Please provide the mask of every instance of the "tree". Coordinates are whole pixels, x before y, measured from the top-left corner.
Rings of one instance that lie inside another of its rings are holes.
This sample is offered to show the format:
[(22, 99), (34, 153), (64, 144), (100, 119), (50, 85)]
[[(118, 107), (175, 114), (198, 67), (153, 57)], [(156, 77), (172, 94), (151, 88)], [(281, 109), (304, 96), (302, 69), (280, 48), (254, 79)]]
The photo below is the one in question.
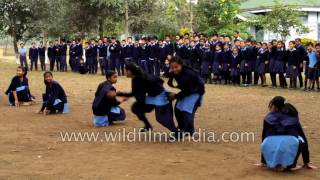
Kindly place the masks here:
[(13, 40), (13, 44), (16, 55), (18, 52), (17, 42), (24, 39), (25, 35), (29, 35), (27, 33), (28, 31), (30, 35), (35, 33), (38, 34), (38, 30), (36, 25), (40, 19), (44, 16), (45, 12), (43, 9), (47, 9), (47, 5), (46, 1), (38, 0), (30, 0), (26, 1), (22, 0), (1, 0), (0, 3), (0, 31), (5, 34), (11, 36)]
[(310, 30), (305, 26), (304, 27), (301, 17), (303, 14), (302, 12), (298, 11), (296, 7), (288, 5), (288, 6), (283, 5), (279, 0), (274, 0), (275, 4), (272, 8), (272, 10), (264, 15), (259, 15), (255, 17), (250, 19), (248, 22), (248, 24), (264, 28), (264, 29), (277, 34), (280, 35), (283, 40), (285, 40), (290, 34), (290, 30), (291, 28), (295, 28), (301, 33), (306, 33)]
[(195, 23), (199, 26), (195, 28), (199, 31), (208, 33), (219, 32), (222, 30), (231, 29), (235, 30), (236, 28), (236, 16), (239, 11), (240, 5), (240, 0), (214, 0), (216, 1), (210, 0), (198, 0), (198, 3), (195, 7), (195, 13), (194, 11), (195, 17)]

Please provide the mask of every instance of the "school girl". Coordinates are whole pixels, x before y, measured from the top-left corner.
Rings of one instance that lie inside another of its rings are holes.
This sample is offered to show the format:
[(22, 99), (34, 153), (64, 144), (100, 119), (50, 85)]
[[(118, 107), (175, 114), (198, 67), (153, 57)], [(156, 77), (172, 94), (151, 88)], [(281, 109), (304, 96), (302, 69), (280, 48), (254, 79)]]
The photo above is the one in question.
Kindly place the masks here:
[(206, 43), (204, 47), (200, 50), (202, 50), (201, 55), (201, 76), (204, 82), (207, 83), (212, 83), (211, 74), (211, 67), (213, 63), (213, 54), (211, 50), (210, 45), (209, 43)]
[(262, 42), (261, 47), (258, 51), (257, 60), (257, 68), (256, 70), (259, 75), (259, 76), (261, 80), (261, 85), (262, 87), (266, 87), (266, 78), (265, 74), (267, 71), (269, 60), (269, 53), (267, 45), (267, 43), (263, 43)]
[(186, 66), (184, 66), (182, 60), (178, 57), (173, 57), (170, 63), (171, 72), (170, 77), (168, 83), (169, 86), (180, 89), (180, 92), (176, 94), (171, 92), (170, 97), (171, 100), (176, 99), (175, 110), (175, 116), (177, 120), (180, 131), (192, 136), (195, 130), (194, 126), (194, 122), (195, 114), (198, 108), (201, 104), (202, 97), (205, 92), (205, 88), (204, 83), (201, 79), (199, 75), (192, 69)]
[(240, 71), (242, 79), (242, 83), (244, 87), (249, 86), (251, 77), (251, 71), (249, 66), (250, 50), (246, 45), (244, 41), (241, 41), (240, 44), (240, 55), (242, 56), (240, 64)]
[(48, 72), (45, 72), (43, 76), (44, 78), (44, 83), (46, 86), (45, 92), (43, 95), (43, 103), (41, 108), (39, 112), (39, 114), (45, 114), (43, 115), (49, 114), (64, 113), (68, 113), (68, 110), (67, 97), (64, 90), (60, 84), (56, 81), (53, 80), (53, 75), (51, 72), (47, 71)]
[(318, 90), (319, 88), (319, 80), (318, 76), (317, 67), (316, 68), (318, 61), (319, 63), (319, 56), (316, 51), (313, 43), (309, 43), (307, 46), (307, 50), (308, 62), (308, 77), (309, 85), (308, 89), (309, 91), (314, 90), (314, 86), (315, 82), (317, 85)]
[(152, 130), (152, 127), (145, 114), (155, 110), (156, 120), (161, 124), (172, 132), (176, 133), (177, 129), (174, 123), (173, 118), (173, 111), (171, 101), (169, 101), (167, 95), (169, 92), (163, 88), (163, 81), (158, 77), (151, 75), (147, 73), (143, 72), (139, 66), (133, 63), (130, 63), (125, 66), (126, 72), (126, 76), (131, 79), (131, 85), (132, 89), (130, 93), (120, 92), (117, 93), (117, 96), (130, 97), (135, 97), (136, 101), (131, 108), (132, 112), (144, 123), (144, 127), (139, 130), (142, 132), (144, 132)]
[(34, 98), (31, 94), (30, 92), (27, 75), (27, 71), (25, 67), (21, 66), (18, 66), (16, 70), (16, 76), (12, 78), (11, 82), (8, 88), (5, 93), (8, 97), (9, 101), (9, 105), (19, 107), (17, 106), (24, 105), (29, 105), (33, 104)]
[(27, 50), (24, 46), (24, 43), (22, 43), (21, 42), (20, 47), (18, 50), (20, 63), (20, 66), (25, 67), (28, 72), (28, 66), (26, 52), (27, 54)]
[(270, 63), (269, 68), (272, 84), (272, 87), (277, 87), (277, 84), (276, 77), (278, 73), (279, 77), (280, 87), (285, 88), (286, 84), (284, 75), (285, 71), (285, 49), (284, 44), (282, 41), (278, 41), (276, 47), (275, 46), (272, 50), (272, 59), (270, 59)]
[(40, 61), (41, 69), (42, 71), (46, 71), (45, 56), (46, 47), (44, 46), (42, 41), (41, 40), (40, 45), (38, 48), (38, 53)]
[(111, 125), (115, 121), (120, 121), (125, 119), (126, 115), (124, 109), (123, 109), (119, 106), (121, 102), (123, 102), (127, 99), (123, 99), (122, 101), (118, 101), (116, 98), (116, 90), (113, 85), (113, 84), (117, 83), (117, 73), (114, 71), (109, 71), (107, 72), (106, 73), (106, 81), (100, 84), (99, 85), (95, 93), (95, 97), (92, 105), (92, 109), (94, 116), (94, 126), (107, 126)]
[(29, 54), (30, 64), (31, 62), (30, 67), (31, 72), (33, 70), (33, 66), (34, 66), (36, 71), (38, 70), (38, 48), (37, 50), (35, 42), (32, 42), (32, 46), (33, 47), (29, 48)]
[(304, 163), (304, 167), (310, 169), (315, 169), (316, 167), (312, 165), (310, 161), (309, 154), (308, 141), (305, 135), (299, 120), (298, 112), (294, 106), (289, 103), (285, 103), (285, 98), (279, 96), (275, 96), (270, 102), (268, 107), (270, 112), (268, 113), (264, 119), (264, 122), (262, 134), (262, 143), (261, 148), (262, 152), (261, 159), (261, 164), (258, 166), (266, 166), (270, 168), (275, 168), (279, 166), (279, 165), (286, 170), (295, 170), (301, 168), (297, 165), (297, 161), (300, 154), (302, 154), (303, 161)]
[(231, 79), (230, 78), (230, 66), (232, 58), (231, 59), (232, 53), (231, 49), (230, 51), (230, 46), (227, 42), (224, 46), (222, 62), (222, 75), (224, 80), (224, 84), (230, 84)]
[(222, 46), (219, 44), (218, 44), (214, 47), (216, 47), (214, 54), (212, 66), (212, 72), (214, 76), (213, 77), (213, 81), (216, 85), (216, 83), (220, 83), (221, 84), (222, 73), (222, 69), (223, 53)]
[(231, 61), (230, 70), (230, 74), (233, 85), (240, 85), (240, 63), (242, 59), (241, 59), (242, 57), (239, 53), (239, 49), (236, 47), (235, 46), (232, 50)]
[(300, 63), (299, 56), (299, 52), (295, 49), (296, 45), (295, 41), (290, 41), (289, 44), (289, 48), (287, 51), (287, 56), (286, 54), (288, 65), (286, 76), (288, 78), (290, 78), (290, 88), (297, 88), (297, 79), (299, 72), (299, 67)]

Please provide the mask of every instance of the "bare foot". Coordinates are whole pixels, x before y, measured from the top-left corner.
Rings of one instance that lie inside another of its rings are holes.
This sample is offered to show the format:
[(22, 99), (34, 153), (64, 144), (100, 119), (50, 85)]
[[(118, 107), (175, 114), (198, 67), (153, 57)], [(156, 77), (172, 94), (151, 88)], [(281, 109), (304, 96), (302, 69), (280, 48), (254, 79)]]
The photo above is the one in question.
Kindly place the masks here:
[(261, 167), (266, 167), (266, 164), (262, 163), (258, 163), (253, 165), (256, 165), (254, 166)]
[(303, 167), (307, 169), (313, 169), (311, 170), (319, 169), (315, 166), (311, 164), (313, 163), (308, 163), (303, 166)]
[(296, 167), (288, 169), (291, 171), (296, 171), (301, 169), (303, 167), (299, 165), (296, 166)]

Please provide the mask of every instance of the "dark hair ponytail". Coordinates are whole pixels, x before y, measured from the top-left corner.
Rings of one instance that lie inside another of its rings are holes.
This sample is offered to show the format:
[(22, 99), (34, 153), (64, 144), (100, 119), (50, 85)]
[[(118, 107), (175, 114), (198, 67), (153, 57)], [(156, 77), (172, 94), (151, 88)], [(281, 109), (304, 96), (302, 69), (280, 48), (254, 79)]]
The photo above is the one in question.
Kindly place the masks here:
[(275, 106), (278, 110), (279, 111), (281, 111), (284, 106), (285, 102), (285, 98), (281, 96), (275, 96), (269, 103), (269, 109), (271, 106)]
[(137, 64), (133, 63), (128, 63), (127, 65), (126, 63), (125, 69), (131, 71), (132, 75), (137, 76), (139, 76), (144, 77), (144, 73), (143, 71)]
[(298, 117), (298, 112), (297, 110), (293, 105), (289, 103), (285, 103), (281, 110), (281, 112), (289, 116), (296, 117)]

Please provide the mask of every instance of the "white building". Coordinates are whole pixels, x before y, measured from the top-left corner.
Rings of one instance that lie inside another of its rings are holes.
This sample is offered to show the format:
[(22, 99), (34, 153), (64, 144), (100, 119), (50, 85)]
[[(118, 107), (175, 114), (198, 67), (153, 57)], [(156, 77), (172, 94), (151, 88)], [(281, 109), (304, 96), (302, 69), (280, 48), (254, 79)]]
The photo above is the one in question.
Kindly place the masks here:
[[(287, 39), (293, 39), (299, 37), (311, 38), (315, 40), (320, 41), (320, 0), (282, 0), (281, 2), (285, 5), (293, 5), (297, 7), (301, 11), (305, 14), (301, 17), (303, 22), (305, 26), (309, 28), (310, 32), (306, 34), (298, 34), (296, 29), (291, 29), (290, 37)], [(241, 4), (241, 13), (237, 17), (242, 20), (247, 20), (251, 16), (262, 14), (266, 12), (271, 11), (272, 7), (274, 4), (274, 0), (247, 0)], [(278, 35), (271, 32), (264, 31), (263, 29), (258, 29), (255, 27), (250, 27), (249, 30), (255, 38), (259, 41), (268, 41), (272, 39), (279, 39)]]

